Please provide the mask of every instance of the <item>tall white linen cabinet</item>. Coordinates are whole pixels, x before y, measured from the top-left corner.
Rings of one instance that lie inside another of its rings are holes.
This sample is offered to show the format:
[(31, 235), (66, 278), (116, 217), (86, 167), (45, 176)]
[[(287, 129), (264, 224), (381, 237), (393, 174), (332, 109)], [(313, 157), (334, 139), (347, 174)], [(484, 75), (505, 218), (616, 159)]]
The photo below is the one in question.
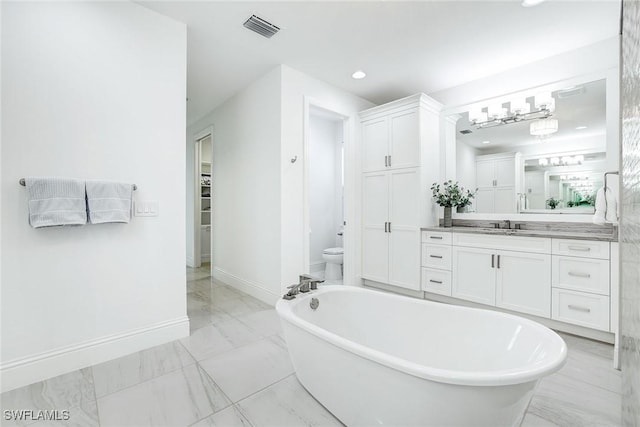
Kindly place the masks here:
[(420, 227), (437, 225), (438, 217), (436, 207), (432, 201), (430, 188), (433, 182), (439, 182), (441, 178), (441, 155), (439, 129), (441, 104), (423, 94), (418, 94), (360, 112), (362, 152), (362, 278), (367, 281), (391, 285), (413, 290), (420, 291), (421, 240)]

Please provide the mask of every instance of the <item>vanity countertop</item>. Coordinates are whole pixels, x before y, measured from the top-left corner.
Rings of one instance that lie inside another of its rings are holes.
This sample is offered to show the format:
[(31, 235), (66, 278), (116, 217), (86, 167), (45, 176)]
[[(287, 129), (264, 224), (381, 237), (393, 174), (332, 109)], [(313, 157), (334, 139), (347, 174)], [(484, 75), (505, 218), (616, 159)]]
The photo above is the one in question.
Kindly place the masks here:
[(459, 225), (454, 223), (454, 227), (446, 227), (438, 226), (421, 228), (425, 231), (451, 232), (462, 233), (474, 233), (494, 235), (513, 235), (531, 237), (539, 237), (565, 239), (587, 240), (617, 242), (618, 238), (617, 227), (609, 226), (592, 226), (591, 224), (565, 223), (554, 224), (550, 223), (522, 223), (522, 229), (493, 228), (493, 226), (488, 226), (483, 222), (476, 225), (465, 224)]

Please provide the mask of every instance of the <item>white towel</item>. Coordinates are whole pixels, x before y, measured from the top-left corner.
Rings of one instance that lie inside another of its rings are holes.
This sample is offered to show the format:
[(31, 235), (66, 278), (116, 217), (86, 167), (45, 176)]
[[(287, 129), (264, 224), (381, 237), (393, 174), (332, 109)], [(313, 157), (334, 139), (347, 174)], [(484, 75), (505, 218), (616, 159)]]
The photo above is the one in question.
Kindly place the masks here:
[(29, 223), (34, 228), (69, 225), (81, 225), (86, 224), (87, 220), (85, 193), (85, 182), (82, 180), (51, 177), (26, 177), (25, 180), (28, 196)]
[(606, 212), (605, 217), (607, 222), (615, 224), (619, 223), (618, 222), (618, 208), (617, 195), (615, 190), (608, 186), (605, 190)]
[(87, 180), (86, 185), (87, 205), (90, 224), (96, 224), (114, 222), (126, 223), (130, 222), (132, 199), (133, 185), (125, 183), (91, 180)]
[(601, 188), (596, 192), (595, 210), (593, 221), (594, 224), (603, 225), (606, 223), (606, 218), (607, 204), (606, 202), (604, 188)]
[(603, 187), (598, 190), (596, 194), (595, 211), (593, 219), (593, 223), (600, 225), (607, 223), (618, 224), (618, 205), (616, 191), (614, 188), (610, 187), (605, 188)]

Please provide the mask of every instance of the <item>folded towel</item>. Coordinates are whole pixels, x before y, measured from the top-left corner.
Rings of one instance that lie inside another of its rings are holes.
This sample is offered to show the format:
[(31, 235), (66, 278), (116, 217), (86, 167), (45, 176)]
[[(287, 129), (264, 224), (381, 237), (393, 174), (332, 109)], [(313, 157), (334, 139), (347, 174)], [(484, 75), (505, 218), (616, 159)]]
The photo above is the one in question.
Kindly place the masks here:
[(607, 206), (604, 189), (605, 188), (601, 188), (596, 192), (595, 211), (593, 221), (594, 224), (603, 225), (606, 223), (606, 218)]
[(133, 185), (125, 183), (103, 181), (91, 180), (87, 180), (86, 184), (87, 206), (90, 223), (94, 224), (114, 222), (129, 223), (131, 216), (131, 212)]
[(595, 211), (593, 219), (593, 223), (600, 225), (607, 223), (618, 224), (618, 205), (616, 192), (614, 188), (608, 187), (598, 189), (596, 194)]
[(81, 225), (86, 224), (87, 220), (85, 194), (85, 182), (82, 180), (51, 177), (26, 177), (25, 180), (28, 196), (29, 223), (34, 228), (69, 225)]

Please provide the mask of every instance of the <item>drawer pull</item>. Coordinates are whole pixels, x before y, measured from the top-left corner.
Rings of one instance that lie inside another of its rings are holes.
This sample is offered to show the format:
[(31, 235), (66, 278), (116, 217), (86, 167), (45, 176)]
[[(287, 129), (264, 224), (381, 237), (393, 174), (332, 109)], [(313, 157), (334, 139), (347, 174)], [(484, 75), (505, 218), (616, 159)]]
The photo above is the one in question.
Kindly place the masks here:
[(566, 273), (570, 276), (585, 278), (590, 278), (591, 276), (591, 275), (587, 273), (575, 272), (570, 271), (570, 272)]
[(441, 240), (444, 238), (441, 236), (430, 236), (430, 239), (436, 239)]
[(573, 304), (569, 304), (568, 307), (570, 309), (583, 312), (590, 313), (591, 309), (587, 307), (572, 305)]
[(430, 278), (429, 282), (438, 284), (442, 284), (444, 282), (440, 281), (439, 281), (431, 279)]
[(442, 259), (443, 257), (444, 256), (436, 255), (430, 255), (431, 259), (432, 258)]
[(592, 249), (590, 247), (578, 246), (568, 246), (568, 249), (571, 250), (587, 252), (588, 252)]

